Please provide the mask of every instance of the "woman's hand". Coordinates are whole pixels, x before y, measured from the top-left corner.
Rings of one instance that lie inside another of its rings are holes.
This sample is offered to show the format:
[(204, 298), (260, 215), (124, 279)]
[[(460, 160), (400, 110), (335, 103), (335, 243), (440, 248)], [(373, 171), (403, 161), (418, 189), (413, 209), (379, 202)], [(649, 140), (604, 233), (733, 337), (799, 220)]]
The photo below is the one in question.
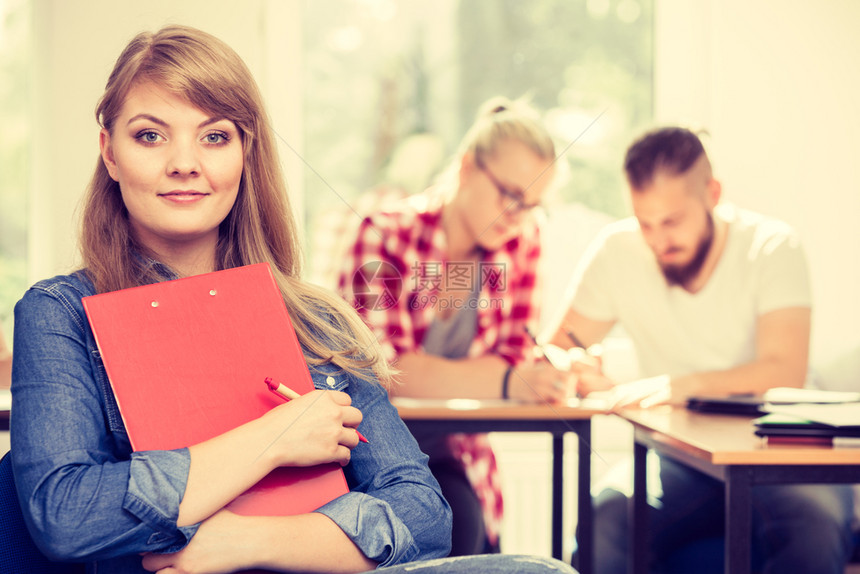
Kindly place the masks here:
[(362, 420), (362, 413), (351, 405), (351, 398), (345, 392), (315, 390), (270, 411), (262, 417), (271, 431), (271, 443), (265, 448), (276, 466), (309, 466), (336, 461), (343, 466), (349, 463), (351, 451), (359, 442), (356, 428)]
[(244, 522), (246, 518), (225, 510), (221, 510), (203, 522), (187, 546), (178, 552), (170, 554), (145, 554), (141, 565), (148, 571), (163, 574), (215, 574), (232, 572), (256, 566), (255, 557), (259, 554), (254, 550), (258, 540)]
[(602, 360), (597, 356), (582, 354), (576, 359), (572, 361), (571, 370), (575, 377), (577, 390), (580, 396), (585, 397), (592, 393), (597, 392), (609, 391), (615, 387), (615, 383), (603, 374), (602, 369)]
[(182, 526), (198, 523), (210, 516), (256, 483), (274, 469), (281, 466), (310, 466), (333, 462), (345, 465), (349, 463), (352, 449), (359, 441), (356, 428), (362, 419), (361, 411), (351, 406), (351, 398), (343, 392), (315, 390), (294, 400), (278, 405), (260, 417), (215, 437), (189, 447), (191, 462), (185, 493), (180, 504), (177, 523)]
[(548, 402), (554, 404), (560, 404), (566, 401), (572, 394), (574, 387), (574, 379), (571, 373), (558, 370), (544, 360), (531, 364), (518, 366), (510, 373), (509, 386), (509, 397), (529, 402)]

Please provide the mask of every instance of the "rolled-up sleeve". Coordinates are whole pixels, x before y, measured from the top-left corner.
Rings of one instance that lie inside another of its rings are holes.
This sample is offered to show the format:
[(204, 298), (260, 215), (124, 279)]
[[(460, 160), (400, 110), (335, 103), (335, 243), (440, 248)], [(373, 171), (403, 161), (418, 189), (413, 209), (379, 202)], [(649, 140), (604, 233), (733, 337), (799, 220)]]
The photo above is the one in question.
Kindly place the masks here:
[(35, 542), (46, 555), (57, 560), (91, 561), (144, 552), (176, 551), (186, 545), (197, 527), (176, 527), (179, 504), (184, 493), (191, 459), (187, 449), (131, 453), (120, 419), (110, 414), (106, 404), (107, 382), (94, 366), (97, 353), (88, 340), (89, 333), (79, 296), (71, 287), (52, 287), (30, 290), (16, 306), (15, 315), (11, 427), (11, 445), (13, 469), (20, 502)]
[(409, 530), (396, 514), (388, 503), (371, 495), (357, 492), (350, 492), (325, 505), (317, 511), (332, 519), (368, 558), (380, 562), (380, 566), (388, 566), (418, 559), (418, 548)]
[(175, 552), (182, 548), (196, 531), (197, 525), (185, 527), (176, 527), (176, 521), (179, 511), (179, 506), (185, 489), (190, 463), (190, 459), (187, 448), (176, 451), (153, 451), (134, 453), (131, 460), (129, 480), (123, 507), (151, 528), (153, 532), (146, 542), (147, 546), (159, 546), (161, 552)]

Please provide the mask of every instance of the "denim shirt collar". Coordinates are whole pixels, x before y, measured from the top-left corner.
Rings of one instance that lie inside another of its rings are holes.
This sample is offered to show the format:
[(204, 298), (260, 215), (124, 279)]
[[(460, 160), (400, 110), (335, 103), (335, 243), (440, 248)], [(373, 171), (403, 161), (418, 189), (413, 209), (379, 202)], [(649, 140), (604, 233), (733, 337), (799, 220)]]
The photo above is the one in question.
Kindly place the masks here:
[(178, 274), (175, 271), (165, 264), (159, 261), (141, 253), (135, 250), (133, 254), (134, 259), (145, 269), (152, 269), (165, 280), (172, 280), (180, 278)]

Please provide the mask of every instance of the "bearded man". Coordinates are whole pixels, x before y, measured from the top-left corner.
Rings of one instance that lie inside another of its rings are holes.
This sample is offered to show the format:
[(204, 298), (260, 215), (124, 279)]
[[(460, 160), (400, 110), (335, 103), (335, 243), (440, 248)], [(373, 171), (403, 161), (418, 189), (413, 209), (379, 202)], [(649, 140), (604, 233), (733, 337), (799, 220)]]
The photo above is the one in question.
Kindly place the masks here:
[[(575, 364), (580, 394), (609, 390), (619, 405), (683, 404), (691, 395), (759, 394), (775, 386), (803, 386), (807, 371), (810, 333), (811, 295), (806, 261), (797, 234), (785, 223), (720, 201), (722, 190), (699, 137), (687, 129), (670, 127), (648, 132), (629, 147), (624, 164), (634, 216), (609, 225), (586, 253), (568, 292), (571, 304), (552, 342), (564, 347), (592, 345), (601, 341), (614, 325), (620, 324), (635, 346), (642, 380), (617, 385), (603, 374), (598, 360)], [(851, 549), (851, 491), (847, 485), (754, 486), (753, 527), (754, 571), (805, 573), (842, 573)], [(658, 497), (651, 497), (651, 566), (655, 571), (702, 572), (709, 566), (722, 571), (721, 551), (711, 560), (690, 549), (705, 541), (723, 537), (723, 484), (667, 458), (661, 458)], [(595, 505), (596, 573), (624, 573), (627, 559), (627, 500), (617, 487), (602, 490)], [(684, 556), (692, 556), (691, 564), (684, 564)]]

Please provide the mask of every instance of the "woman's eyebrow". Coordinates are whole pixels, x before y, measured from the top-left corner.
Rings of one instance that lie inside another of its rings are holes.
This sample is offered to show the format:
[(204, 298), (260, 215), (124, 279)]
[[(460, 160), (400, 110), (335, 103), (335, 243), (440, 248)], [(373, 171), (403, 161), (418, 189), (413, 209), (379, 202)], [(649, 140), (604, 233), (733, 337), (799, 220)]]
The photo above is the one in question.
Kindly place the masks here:
[(227, 118), (223, 116), (215, 116), (205, 120), (198, 125), (198, 128), (200, 128), (217, 123), (223, 120), (227, 120)]
[[(127, 125), (139, 120), (147, 120), (167, 128), (169, 124), (163, 120), (150, 114), (144, 113), (136, 115), (129, 119)], [(216, 116), (214, 117), (208, 118), (201, 122), (197, 127), (200, 128), (217, 123), (223, 120), (228, 119), (223, 116)]]
[(129, 125), (134, 122), (138, 120), (147, 120), (167, 128), (168, 125), (165, 121), (150, 114), (142, 113), (136, 115), (132, 117), (128, 120), (127, 125)]

